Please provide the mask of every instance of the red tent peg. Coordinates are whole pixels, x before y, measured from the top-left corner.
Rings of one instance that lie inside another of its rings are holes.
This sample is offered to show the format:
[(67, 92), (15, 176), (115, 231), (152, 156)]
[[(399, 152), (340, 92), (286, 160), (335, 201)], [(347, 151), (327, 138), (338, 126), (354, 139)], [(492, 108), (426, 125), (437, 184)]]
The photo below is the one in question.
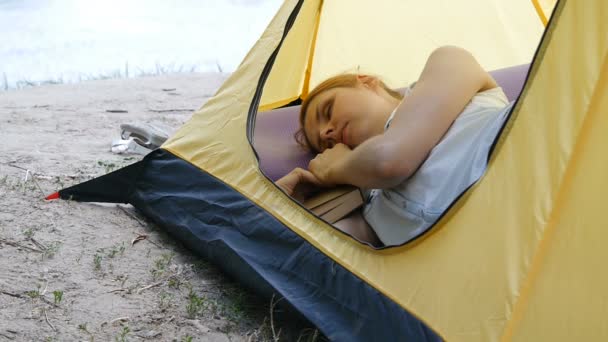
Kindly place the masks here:
[(45, 197), (45, 200), (52, 200), (59, 199), (60, 197), (59, 192), (55, 192), (55, 193), (49, 195)]

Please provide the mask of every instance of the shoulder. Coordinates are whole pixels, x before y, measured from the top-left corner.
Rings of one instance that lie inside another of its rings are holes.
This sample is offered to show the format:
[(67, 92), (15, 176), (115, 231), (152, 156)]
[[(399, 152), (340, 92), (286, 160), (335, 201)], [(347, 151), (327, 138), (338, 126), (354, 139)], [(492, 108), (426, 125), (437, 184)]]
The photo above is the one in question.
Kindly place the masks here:
[[(431, 75), (448, 83), (452, 79), (460, 80), (456, 82), (476, 84), (478, 91), (485, 91), (499, 86), (492, 77), (480, 64), (470, 51), (460, 47), (447, 45), (436, 48), (428, 57), (423, 74), (426, 72)], [(446, 77), (448, 74), (450, 77)]]

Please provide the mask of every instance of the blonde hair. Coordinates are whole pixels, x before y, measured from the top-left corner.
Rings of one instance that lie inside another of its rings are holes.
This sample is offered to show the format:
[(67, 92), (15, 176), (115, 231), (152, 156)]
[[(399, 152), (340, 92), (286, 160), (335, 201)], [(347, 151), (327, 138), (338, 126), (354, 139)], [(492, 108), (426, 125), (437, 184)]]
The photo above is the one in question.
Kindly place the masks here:
[[(306, 134), (304, 127), (306, 113), (311, 102), (315, 97), (324, 92), (336, 88), (355, 88), (359, 82), (359, 74), (348, 74), (343, 74), (332, 77), (324, 81), (315, 87), (302, 102), (300, 110), (299, 119), (300, 127), (294, 135), (296, 142), (305, 149), (311, 151), (315, 151)], [(388, 87), (385, 83), (378, 79), (377, 80), (381, 87), (390, 95), (397, 99), (401, 100), (404, 97), (397, 91)]]

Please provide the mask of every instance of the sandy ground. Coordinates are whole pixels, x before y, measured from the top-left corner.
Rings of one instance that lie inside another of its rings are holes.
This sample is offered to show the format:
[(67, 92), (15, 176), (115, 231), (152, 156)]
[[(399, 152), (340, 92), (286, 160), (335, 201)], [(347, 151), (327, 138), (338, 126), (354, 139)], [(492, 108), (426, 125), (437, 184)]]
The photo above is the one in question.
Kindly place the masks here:
[[(31, 341), (262, 341), (275, 339), (308, 341), (317, 339), (318, 332), (276, 312), (271, 321), (269, 300), (260, 298), (230, 280), (214, 267), (184, 248), (129, 206), (106, 205), (65, 201), (44, 201), (43, 196), (59, 189), (106, 173), (140, 159), (139, 155), (118, 155), (110, 152), (111, 141), (119, 138), (120, 123), (141, 122), (177, 128), (214, 93), (227, 75), (215, 74), (188, 74), (131, 79), (94, 81), (75, 85), (54, 85), (0, 93), (0, 340)], [(138, 236), (146, 238), (133, 244)]]

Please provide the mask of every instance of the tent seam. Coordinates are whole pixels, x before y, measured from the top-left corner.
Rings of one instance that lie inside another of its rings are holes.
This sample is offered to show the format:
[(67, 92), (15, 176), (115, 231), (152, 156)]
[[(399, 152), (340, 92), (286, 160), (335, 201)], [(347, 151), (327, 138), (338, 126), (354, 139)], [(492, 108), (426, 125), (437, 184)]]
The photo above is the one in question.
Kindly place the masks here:
[(538, 1), (539, 0), (531, 0), (534, 7), (544, 27), (546, 27), (548, 22), (547, 18), (544, 13)]
[(316, 47), (316, 43), (321, 19), (323, 4), (324, 6), (324, 0), (320, 0), (317, 17), (315, 21), (314, 33), (312, 38), (311, 45), (307, 66), (305, 70), (305, 78), (303, 84), (302, 90), (301, 91), (300, 98), (304, 98), (309, 94), (310, 81), (312, 74), (313, 61)]

